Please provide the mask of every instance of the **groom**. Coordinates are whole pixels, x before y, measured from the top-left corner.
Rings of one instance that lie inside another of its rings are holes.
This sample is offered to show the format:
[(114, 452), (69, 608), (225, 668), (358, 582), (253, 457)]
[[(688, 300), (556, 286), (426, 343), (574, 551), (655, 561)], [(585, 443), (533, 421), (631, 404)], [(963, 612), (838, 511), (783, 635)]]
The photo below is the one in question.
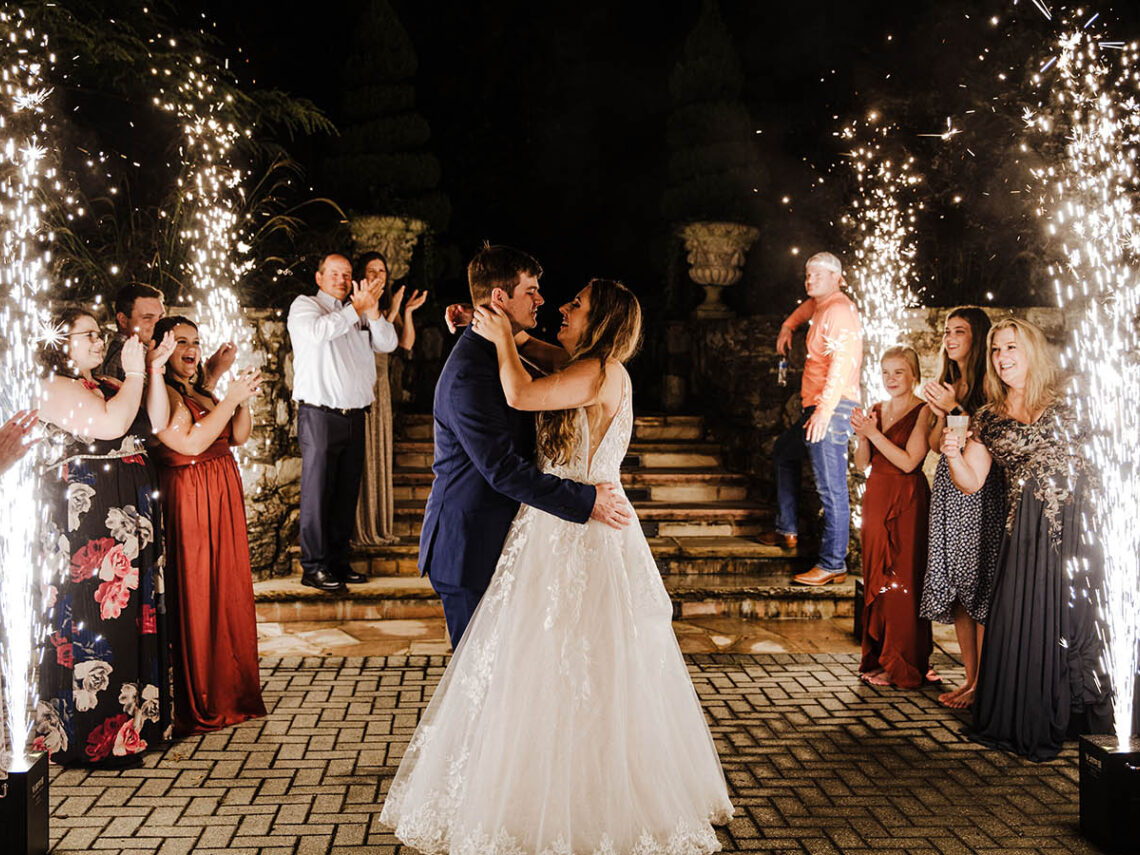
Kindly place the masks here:
[[(457, 647), (470, 619), (489, 584), (513, 518), (522, 502), (570, 522), (583, 523), (592, 518), (619, 529), (632, 519), (628, 505), (614, 484), (586, 485), (541, 472), (535, 464), (534, 414), (509, 408), (500, 383), (495, 345), (466, 329), (456, 343), (437, 382), (434, 397), (434, 480), (426, 507), (419, 548), (419, 566), (441, 598), (453, 649)], [(504, 246), (486, 246), (469, 262), (468, 277), (473, 306), (496, 304), (510, 316), (515, 333), (534, 328), (542, 301), (538, 280), (543, 270), (535, 259), (522, 251)]]

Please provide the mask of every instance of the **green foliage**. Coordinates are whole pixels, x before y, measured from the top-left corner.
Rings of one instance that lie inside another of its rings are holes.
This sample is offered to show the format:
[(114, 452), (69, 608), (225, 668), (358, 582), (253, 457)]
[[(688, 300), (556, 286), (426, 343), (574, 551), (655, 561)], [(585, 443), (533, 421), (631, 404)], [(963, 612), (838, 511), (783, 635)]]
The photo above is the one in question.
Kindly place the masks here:
[(700, 220), (724, 220), (751, 223), (757, 219), (756, 194), (763, 189), (765, 178), (753, 137), (753, 124), (739, 96), (742, 82), (739, 60), (715, 0), (705, 0), (700, 17), (686, 41), (683, 55), (670, 76), (670, 93), (673, 106), (667, 127), (669, 185), (663, 196), (663, 213), (673, 223)]
[(352, 47), (342, 73), (345, 83), (341, 107), (342, 134), (321, 169), (335, 197), (356, 213), (411, 216), (425, 220), (434, 230), (443, 231), (450, 218), (450, 204), (439, 188), (441, 172), (438, 160), (428, 149), (431, 133), (427, 121), (415, 109), (414, 78), (418, 64), (412, 43), (388, 0), (370, 0), (353, 30)]
[(332, 122), (311, 102), (278, 90), (247, 90), (217, 57), (218, 41), (205, 30), (187, 31), (173, 26), (162, 3), (119, 2), (109, 14), (105, 5), (87, 0), (72, 0), (66, 7), (44, 0), (25, 7), (31, 26), (50, 35), (57, 71), (66, 85), (56, 87), (56, 112), (63, 122), (62, 170), (76, 203), (65, 206), (59, 193), (44, 197), (55, 236), (55, 271), (68, 299), (90, 301), (98, 294), (109, 300), (122, 285), (141, 281), (162, 289), (173, 306), (190, 295), (188, 230), (195, 228), (183, 191), (192, 163), (181, 122), (157, 103), (175, 96), (177, 85), (193, 71), (206, 77), (213, 88), (206, 99), (212, 118), (242, 130), (229, 157), (247, 175), (241, 189), (232, 194), (249, 268), (238, 285), (246, 301), (270, 300), (274, 275), (304, 227), (305, 217), (325, 209), (344, 215), (330, 200), (306, 198), (301, 170), (275, 139), (334, 132)]

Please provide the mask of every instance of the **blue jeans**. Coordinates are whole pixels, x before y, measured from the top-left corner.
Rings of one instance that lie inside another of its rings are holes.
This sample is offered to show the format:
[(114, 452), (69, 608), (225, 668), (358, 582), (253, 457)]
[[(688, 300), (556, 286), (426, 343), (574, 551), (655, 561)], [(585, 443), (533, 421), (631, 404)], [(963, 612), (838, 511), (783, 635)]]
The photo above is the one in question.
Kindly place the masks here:
[(815, 484), (823, 509), (823, 525), (817, 566), (830, 572), (845, 572), (849, 537), (850, 514), (847, 476), (848, 441), (852, 433), (850, 423), (851, 413), (857, 402), (842, 398), (832, 416), (824, 439), (816, 443), (807, 443), (804, 427), (814, 410), (814, 406), (805, 408), (800, 419), (777, 439), (773, 453), (776, 475), (778, 510), (775, 529), (782, 534), (797, 534), (797, 503), (801, 483), (802, 461), (805, 456), (810, 458)]

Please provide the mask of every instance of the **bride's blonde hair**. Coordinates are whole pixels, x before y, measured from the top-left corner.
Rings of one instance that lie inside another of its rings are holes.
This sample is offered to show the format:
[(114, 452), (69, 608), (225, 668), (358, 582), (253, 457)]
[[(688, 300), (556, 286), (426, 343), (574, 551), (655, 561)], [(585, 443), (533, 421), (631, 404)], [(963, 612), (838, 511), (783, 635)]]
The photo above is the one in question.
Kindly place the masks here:
[[(637, 352), (641, 341), (642, 312), (636, 296), (621, 282), (596, 278), (589, 281), (589, 306), (585, 328), (570, 352), (570, 364), (587, 359), (598, 359), (601, 369), (597, 389), (604, 383), (607, 362), (610, 358), (624, 364)], [(552, 462), (563, 465), (569, 461), (578, 438), (578, 428), (574, 410), (540, 412), (537, 418), (537, 449)]]

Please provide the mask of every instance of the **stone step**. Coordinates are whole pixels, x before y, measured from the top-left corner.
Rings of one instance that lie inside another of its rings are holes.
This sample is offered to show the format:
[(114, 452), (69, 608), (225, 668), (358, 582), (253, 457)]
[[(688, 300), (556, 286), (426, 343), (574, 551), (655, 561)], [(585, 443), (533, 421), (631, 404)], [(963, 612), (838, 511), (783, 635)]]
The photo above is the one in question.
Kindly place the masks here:
[[(666, 469), (644, 470), (622, 470), (621, 479), (630, 500), (636, 504), (643, 501), (692, 503), (745, 500), (748, 492), (747, 480), (744, 476), (722, 470), (705, 471), (681, 469)], [(408, 469), (396, 469), (393, 473), (394, 500), (403, 502), (427, 498), (434, 475), (430, 470)]]
[(824, 619), (853, 617), (855, 609), (855, 585), (853, 576), (849, 576), (843, 584), (814, 587), (791, 584), (772, 584), (767, 577), (735, 576), (681, 576), (664, 578), (673, 604), (675, 620), (709, 616), (767, 620), (776, 619)]
[[(679, 576), (663, 578), (673, 605), (674, 619), (714, 616), (762, 619), (786, 619), (850, 617), (854, 614), (855, 585), (850, 577), (843, 585), (830, 585), (820, 588), (772, 583), (765, 578), (749, 576)], [(443, 616), (442, 605), (426, 578), (379, 578), (360, 585), (350, 586), (348, 594), (341, 596), (330, 595), (301, 585), (296, 577), (254, 582), (256, 615), (259, 621), (277, 623), (300, 621), (358, 621), (439, 618)]]
[[(637, 501), (636, 511), (644, 533), (649, 537), (753, 537), (772, 527), (773, 510), (767, 506), (747, 501), (730, 503), (714, 502), (694, 503)], [(408, 500), (396, 502), (394, 520), (394, 533), (401, 537), (419, 536), (425, 509), (425, 501)]]
[[(650, 441), (673, 440), (697, 440), (704, 436), (704, 424), (703, 417), (696, 415), (645, 414), (635, 416), (634, 437), (639, 440)], [(433, 422), (431, 414), (419, 414), (403, 413), (396, 416), (395, 431), (397, 438), (408, 440), (431, 440), (433, 433)]]
[[(710, 442), (676, 442), (654, 441), (631, 443), (622, 467), (628, 469), (668, 468), (703, 469), (721, 467), (722, 459), (720, 445)], [(399, 440), (394, 443), (393, 462), (395, 470), (430, 470), (433, 460), (433, 443), (429, 440)]]
[[(745, 537), (707, 535), (691, 536), (655, 536), (647, 539), (662, 576), (751, 576), (764, 579), (773, 584), (786, 582), (796, 573), (810, 568), (811, 564), (808, 551), (788, 551), (764, 545)], [(354, 547), (350, 559), (351, 566), (357, 572), (372, 578), (418, 577), (418, 536), (407, 535), (388, 545)], [(299, 577), (301, 573), (299, 546), (293, 546), (289, 551), (290, 562), (294, 575)]]

